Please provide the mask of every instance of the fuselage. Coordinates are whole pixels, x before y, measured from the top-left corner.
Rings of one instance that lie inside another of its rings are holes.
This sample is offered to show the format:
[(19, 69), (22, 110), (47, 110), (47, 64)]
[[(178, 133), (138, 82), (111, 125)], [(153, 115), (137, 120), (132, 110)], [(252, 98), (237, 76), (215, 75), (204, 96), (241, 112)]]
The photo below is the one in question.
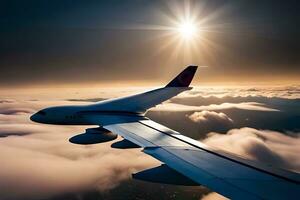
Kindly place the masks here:
[(89, 105), (72, 105), (70, 106), (59, 106), (46, 108), (39, 111), (31, 116), (30, 119), (35, 122), (47, 124), (68, 125), (94, 125), (87, 121), (86, 119), (82, 113), (85, 111), (89, 111), (91, 106)]
[(112, 99), (102, 101), (97, 103), (86, 105), (75, 105), (61, 106), (49, 107), (41, 110), (31, 116), (30, 119), (35, 122), (47, 124), (66, 125), (100, 125), (89, 117), (88, 116), (94, 115), (98, 117), (100, 116), (105, 117), (103, 116), (122, 115), (140, 115), (144, 112), (139, 111), (142, 110), (133, 102), (129, 101), (125, 98), (118, 98)]
[[(192, 88), (178, 88), (171, 87), (167, 88), (160, 88), (153, 90), (144, 93), (131, 96), (105, 100), (97, 103), (86, 105), (75, 105), (61, 106), (51, 107), (43, 109), (32, 115), (30, 119), (35, 122), (48, 124), (67, 125), (100, 125), (84, 115), (87, 113), (90, 115), (94, 113), (97, 117), (101, 116), (116, 115), (132, 115), (139, 116), (143, 114), (149, 108), (154, 106), (160, 102), (168, 99), (173, 96), (174, 96), (183, 91), (191, 89)], [(153, 95), (157, 96), (162, 97), (162, 99), (158, 98), (159, 99), (153, 98)], [(140, 101), (143, 102), (143, 105), (136, 103)]]

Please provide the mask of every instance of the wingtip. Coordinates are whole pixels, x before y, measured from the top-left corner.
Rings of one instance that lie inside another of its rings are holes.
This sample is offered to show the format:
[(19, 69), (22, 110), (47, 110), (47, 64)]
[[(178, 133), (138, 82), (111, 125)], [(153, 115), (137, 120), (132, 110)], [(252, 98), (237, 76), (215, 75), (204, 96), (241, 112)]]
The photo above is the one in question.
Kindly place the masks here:
[(199, 65), (190, 65), (185, 68), (188, 69), (186, 68), (196, 69), (197, 71), (198, 66)]
[(197, 70), (198, 66), (196, 65), (189, 65), (168, 84), (167, 83), (166, 87), (189, 87), (190, 84), (193, 79), (194, 76)]

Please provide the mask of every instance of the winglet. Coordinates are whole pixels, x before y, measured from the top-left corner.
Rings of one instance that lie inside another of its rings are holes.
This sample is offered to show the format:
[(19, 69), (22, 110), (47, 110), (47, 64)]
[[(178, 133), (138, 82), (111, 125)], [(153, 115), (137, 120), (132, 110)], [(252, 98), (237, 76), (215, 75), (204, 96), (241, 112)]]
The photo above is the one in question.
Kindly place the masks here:
[(165, 86), (167, 87), (188, 87), (190, 84), (193, 78), (198, 66), (189, 66), (186, 68), (170, 82)]

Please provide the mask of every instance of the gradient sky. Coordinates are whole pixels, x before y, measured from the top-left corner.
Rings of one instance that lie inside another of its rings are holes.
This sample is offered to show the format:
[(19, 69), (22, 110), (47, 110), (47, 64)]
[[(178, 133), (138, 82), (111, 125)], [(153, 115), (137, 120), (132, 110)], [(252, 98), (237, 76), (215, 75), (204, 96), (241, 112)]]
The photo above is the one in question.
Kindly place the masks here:
[(296, 83), (300, 77), (300, 41), (299, 37), (300, 29), (299, 1), (284, 1), (270, 0), (248, 1), (212, 0), (206, 1), (189, 1), (191, 13), (198, 16), (197, 21), (203, 21), (202, 25), (205, 29), (199, 37), (204, 40), (199, 42), (191, 41), (183, 47), (178, 39), (166, 46), (173, 37), (166, 35), (168, 31), (160, 27), (172, 26), (171, 20), (176, 20), (185, 10), (188, 1), (129, 0), (89, 1), (66, 0), (38, 1), (20, 1), (10, 0), (0, 2), (0, 86), (18, 86), (43, 84), (71, 84), (144, 82), (162, 84), (188, 64), (195, 64), (209, 66), (209, 68), (202, 69), (196, 81), (204, 83), (243, 82), (287, 82)]

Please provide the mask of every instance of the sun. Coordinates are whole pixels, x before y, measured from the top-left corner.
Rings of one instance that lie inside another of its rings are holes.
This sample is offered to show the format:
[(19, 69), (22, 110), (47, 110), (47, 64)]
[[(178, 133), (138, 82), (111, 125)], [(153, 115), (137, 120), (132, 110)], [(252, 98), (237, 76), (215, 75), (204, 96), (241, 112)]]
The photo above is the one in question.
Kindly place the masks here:
[(198, 32), (198, 28), (195, 23), (194, 23), (190, 21), (185, 21), (179, 24), (178, 25), (177, 30), (180, 35), (185, 39), (191, 39), (195, 37), (196, 36)]

